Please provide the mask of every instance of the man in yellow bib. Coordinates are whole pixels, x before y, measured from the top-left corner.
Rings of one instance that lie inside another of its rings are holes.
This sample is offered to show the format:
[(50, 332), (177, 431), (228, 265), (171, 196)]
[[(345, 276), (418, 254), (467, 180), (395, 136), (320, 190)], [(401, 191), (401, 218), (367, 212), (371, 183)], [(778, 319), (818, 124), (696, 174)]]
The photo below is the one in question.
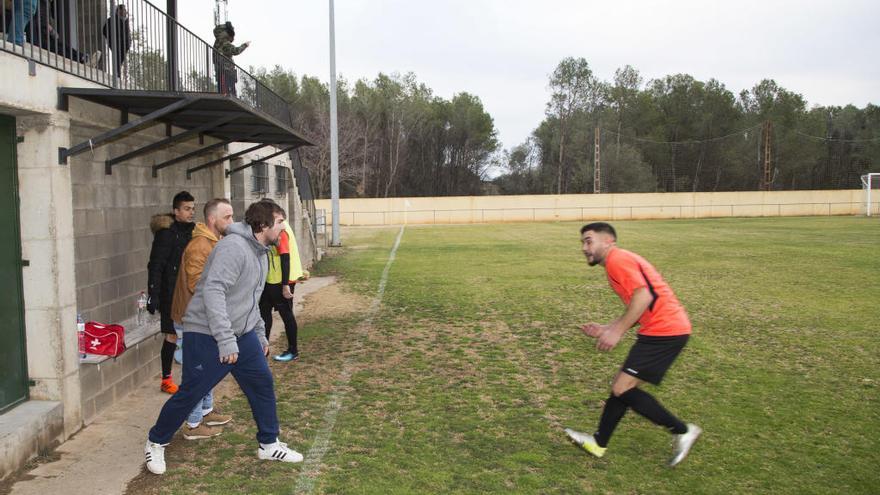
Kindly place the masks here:
[(266, 326), (266, 334), (268, 340), (272, 326), (272, 309), (278, 311), (284, 324), (288, 345), (286, 351), (273, 357), (274, 361), (289, 362), (299, 359), (297, 340), (298, 327), (293, 311), (293, 293), (294, 287), (297, 282), (306, 278), (306, 274), (303, 270), (294, 233), (287, 221), (286, 212), (282, 211), (284, 219), (284, 228), (279, 237), (277, 244), (271, 247), (269, 254), (269, 268), (265, 288), (259, 303), (260, 312)]

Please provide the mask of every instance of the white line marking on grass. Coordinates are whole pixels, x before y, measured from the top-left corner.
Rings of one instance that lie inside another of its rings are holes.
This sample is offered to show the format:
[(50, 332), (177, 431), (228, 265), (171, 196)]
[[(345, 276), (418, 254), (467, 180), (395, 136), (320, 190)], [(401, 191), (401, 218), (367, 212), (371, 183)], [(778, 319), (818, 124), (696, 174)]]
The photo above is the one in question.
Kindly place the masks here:
[[(330, 449), (332, 435), (338, 415), (347, 392), (352, 373), (352, 364), (350, 358), (346, 358), (343, 364), (343, 369), (340, 375), (334, 391), (326, 406), (321, 426), (311, 447), (305, 457), (301, 475), (298, 478), (294, 493), (311, 493), (314, 488), (324, 456)], [(363, 327), (367, 328), (371, 325), (380, 307), (384, 295), (391, 266), (394, 260), (406, 226), (402, 226), (399, 232), (381, 276), (376, 296), (373, 301), (363, 322)]]

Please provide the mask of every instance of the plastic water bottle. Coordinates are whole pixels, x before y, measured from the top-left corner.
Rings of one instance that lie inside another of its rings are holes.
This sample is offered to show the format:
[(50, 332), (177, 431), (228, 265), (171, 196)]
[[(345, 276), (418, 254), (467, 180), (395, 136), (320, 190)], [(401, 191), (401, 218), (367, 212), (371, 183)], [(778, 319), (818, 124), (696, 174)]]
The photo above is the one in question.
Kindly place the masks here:
[(85, 352), (86, 348), (85, 339), (85, 322), (83, 316), (78, 312), (76, 321), (77, 323), (78, 345), (79, 354), (82, 359), (87, 357)]
[(146, 309), (148, 302), (148, 298), (144, 291), (141, 291), (139, 296), (137, 300), (137, 312), (136, 321), (138, 326), (145, 324), (146, 314)]

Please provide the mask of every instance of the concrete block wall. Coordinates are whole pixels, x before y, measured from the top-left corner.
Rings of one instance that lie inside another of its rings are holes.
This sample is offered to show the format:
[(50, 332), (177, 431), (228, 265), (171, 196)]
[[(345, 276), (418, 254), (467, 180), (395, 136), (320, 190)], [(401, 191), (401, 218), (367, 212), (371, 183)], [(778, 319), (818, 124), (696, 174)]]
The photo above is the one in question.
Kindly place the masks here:
[[(183, 163), (159, 171), (157, 178), (152, 177), (152, 165), (193, 150), (201, 146), (194, 140), (115, 165), (110, 176), (105, 173), (105, 160), (159, 140), (166, 136), (165, 125), (157, 125), (71, 158), (68, 165), (72, 191), (72, 207), (77, 310), (88, 320), (123, 324), (127, 329), (147, 334), (118, 358), (79, 366), (80, 395), (77, 399), (82, 411), (82, 423), (89, 424), (110, 406), (148, 379), (157, 377), (160, 371), (160, 354), (162, 336), (158, 331), (158, 322), (152, 321), (147, 328), (133, 328), (138, 293), (147, 290), (147, 268), (153, 237), (149, 224), (153, 214), (171, 213), (173, 195), (187, 189), (196, 199), (195, 221), (203, 221), (202, 208), (207, 200), (228, 195), (220, 166), (197, 172), (187, 179), (185, 169), (197, 163)], [(120, 116), (118, 111), (72, 98), (70, 104), (70, 144), (77, 144), (118, 125)], [(193, 160), (198, 163), (218, 156), (219, 152)]]
[[(345, 225), (447, 224), (561, 221), (660, 219), (736, 217), (848, 215), (864, 214), (864, 193), (860, 190), (752, 191), (705, 193), (649, 193), (445, 197), (379, 198), (349, 198), (340, 200), (340, 224)], [(331, 211), (330, 199), (315, 200), (316, 208)]]
[(156, 332), (144, 340), (130, 346), (122, 355), (115, 359), (109, 359), (101, 363), (84, 365), (80, 369), (80, 377), (82, 385), (82, 395), (81, 399), (83, 422), (87, 425), (94, 421), (100, 414), (117, 401), (123, 398), (130, 392), (149, 379), (157, 377), (161, 370), (160, 355), (161, 343), (164, 337)]
[[(197, 148), (199, 143), (194, 141), (118, 164), (113, 169), (112, 175), (105, 175), (105, 160), (159, 140), (165, 137), (165, 125), (159, 125), (71, 158), (69, 165), (72, 184), (77, 306), (86, 319), (107, 323), (118, 323), (135, 315), (138, 293), (147, 289), (147, 267), (153, 236), (149, 226), (152, 215), (171, 212), (172, 197), (179, 191), (188, 190), (196, 199), (196, 221), (203, 221), (201, 209), (207, 200), (214, 197), (213, 177), (210, 171), (195, 172), (188, 181), (185, 174), (186, 163), (161, 170), (157, 179), (152, 177), (151, 165)], [(78, 143), (119, 124), (118, 112), (71, 98), (71, 143)]]

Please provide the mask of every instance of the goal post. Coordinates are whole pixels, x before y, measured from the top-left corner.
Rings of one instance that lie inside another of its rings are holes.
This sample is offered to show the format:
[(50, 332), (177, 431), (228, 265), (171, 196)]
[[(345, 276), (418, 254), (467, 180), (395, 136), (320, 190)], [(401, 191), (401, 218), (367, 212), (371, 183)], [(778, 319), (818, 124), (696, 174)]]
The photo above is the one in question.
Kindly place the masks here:
[(878, 201), (880, 201), (880, 173), (869, 173), (861, 176), (861, 180), (865, 199), (865, 208), (866, 216), (872, 216), (873, 210), (878, 210), (880, 213), (880, 208), (878, 208)]

